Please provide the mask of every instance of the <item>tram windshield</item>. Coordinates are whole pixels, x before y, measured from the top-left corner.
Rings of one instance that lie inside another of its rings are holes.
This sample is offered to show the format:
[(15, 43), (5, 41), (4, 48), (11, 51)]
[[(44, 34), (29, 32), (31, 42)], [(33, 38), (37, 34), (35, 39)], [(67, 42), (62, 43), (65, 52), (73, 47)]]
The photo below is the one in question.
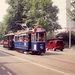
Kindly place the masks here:
[(41, 33), (36, 33), (36, 41), (45, 41), (45, 39), (46, 37), (44, 36), (46, 36), (44, 31), (44, 33), (40, 32)]

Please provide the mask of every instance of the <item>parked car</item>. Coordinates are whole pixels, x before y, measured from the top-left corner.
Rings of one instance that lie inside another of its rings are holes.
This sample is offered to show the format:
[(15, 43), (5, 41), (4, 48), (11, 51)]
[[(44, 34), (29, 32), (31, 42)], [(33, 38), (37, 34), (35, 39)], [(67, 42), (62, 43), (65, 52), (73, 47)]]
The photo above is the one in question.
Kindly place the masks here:
[(47, 50), (51, 49), (55, 51), (58, 50), (59, 50), (63, 51), (64, 47), (64, 42), (61, 40), (51, 40), (46, 43), (46, 48)]

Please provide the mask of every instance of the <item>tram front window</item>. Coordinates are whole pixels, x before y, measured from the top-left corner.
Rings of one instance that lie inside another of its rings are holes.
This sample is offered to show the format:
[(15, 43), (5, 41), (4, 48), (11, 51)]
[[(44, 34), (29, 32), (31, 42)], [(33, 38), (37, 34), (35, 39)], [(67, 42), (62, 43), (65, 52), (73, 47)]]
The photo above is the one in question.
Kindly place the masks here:
[(45, 41), (45, 33), (37, 33), (36, 36), (37, 41)]

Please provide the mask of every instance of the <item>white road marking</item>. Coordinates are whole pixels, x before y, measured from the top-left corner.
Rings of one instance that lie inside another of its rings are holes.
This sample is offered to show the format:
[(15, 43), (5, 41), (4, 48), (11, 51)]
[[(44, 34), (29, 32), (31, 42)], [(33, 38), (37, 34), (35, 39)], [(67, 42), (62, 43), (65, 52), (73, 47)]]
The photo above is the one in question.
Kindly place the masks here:
[(24, 59), (14, 56), (14, 57), (23, 61), (25, 61), (32, 64), (45, 68), (53, 71), (58, 72), (65, 75), (70, 75), (70, 74), (57, 70), (43, 65), (37, 63)]
[(6, 70), (4, 69), (6, 68), (2, 67), (3, 70)]
[(7, 71), (8, 74), (11, 75), (13, 75), (11, 73)]
[[(11, 73), (7, 71), (8, 74), (11, 75), (13, 75)], [(4, 70), (7, 70), (3, 67), (0, 67)]]

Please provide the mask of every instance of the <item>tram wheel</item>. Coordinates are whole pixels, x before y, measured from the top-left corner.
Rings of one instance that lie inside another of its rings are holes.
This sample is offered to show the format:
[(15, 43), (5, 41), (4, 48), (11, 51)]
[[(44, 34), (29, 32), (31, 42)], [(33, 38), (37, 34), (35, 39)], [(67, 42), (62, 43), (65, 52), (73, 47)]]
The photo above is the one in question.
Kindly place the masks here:
[(36, 53), (39, 55), (41, 55), (41, 52)]
[(21, 53), (24, 53), (24, 50), (17, 50)]

